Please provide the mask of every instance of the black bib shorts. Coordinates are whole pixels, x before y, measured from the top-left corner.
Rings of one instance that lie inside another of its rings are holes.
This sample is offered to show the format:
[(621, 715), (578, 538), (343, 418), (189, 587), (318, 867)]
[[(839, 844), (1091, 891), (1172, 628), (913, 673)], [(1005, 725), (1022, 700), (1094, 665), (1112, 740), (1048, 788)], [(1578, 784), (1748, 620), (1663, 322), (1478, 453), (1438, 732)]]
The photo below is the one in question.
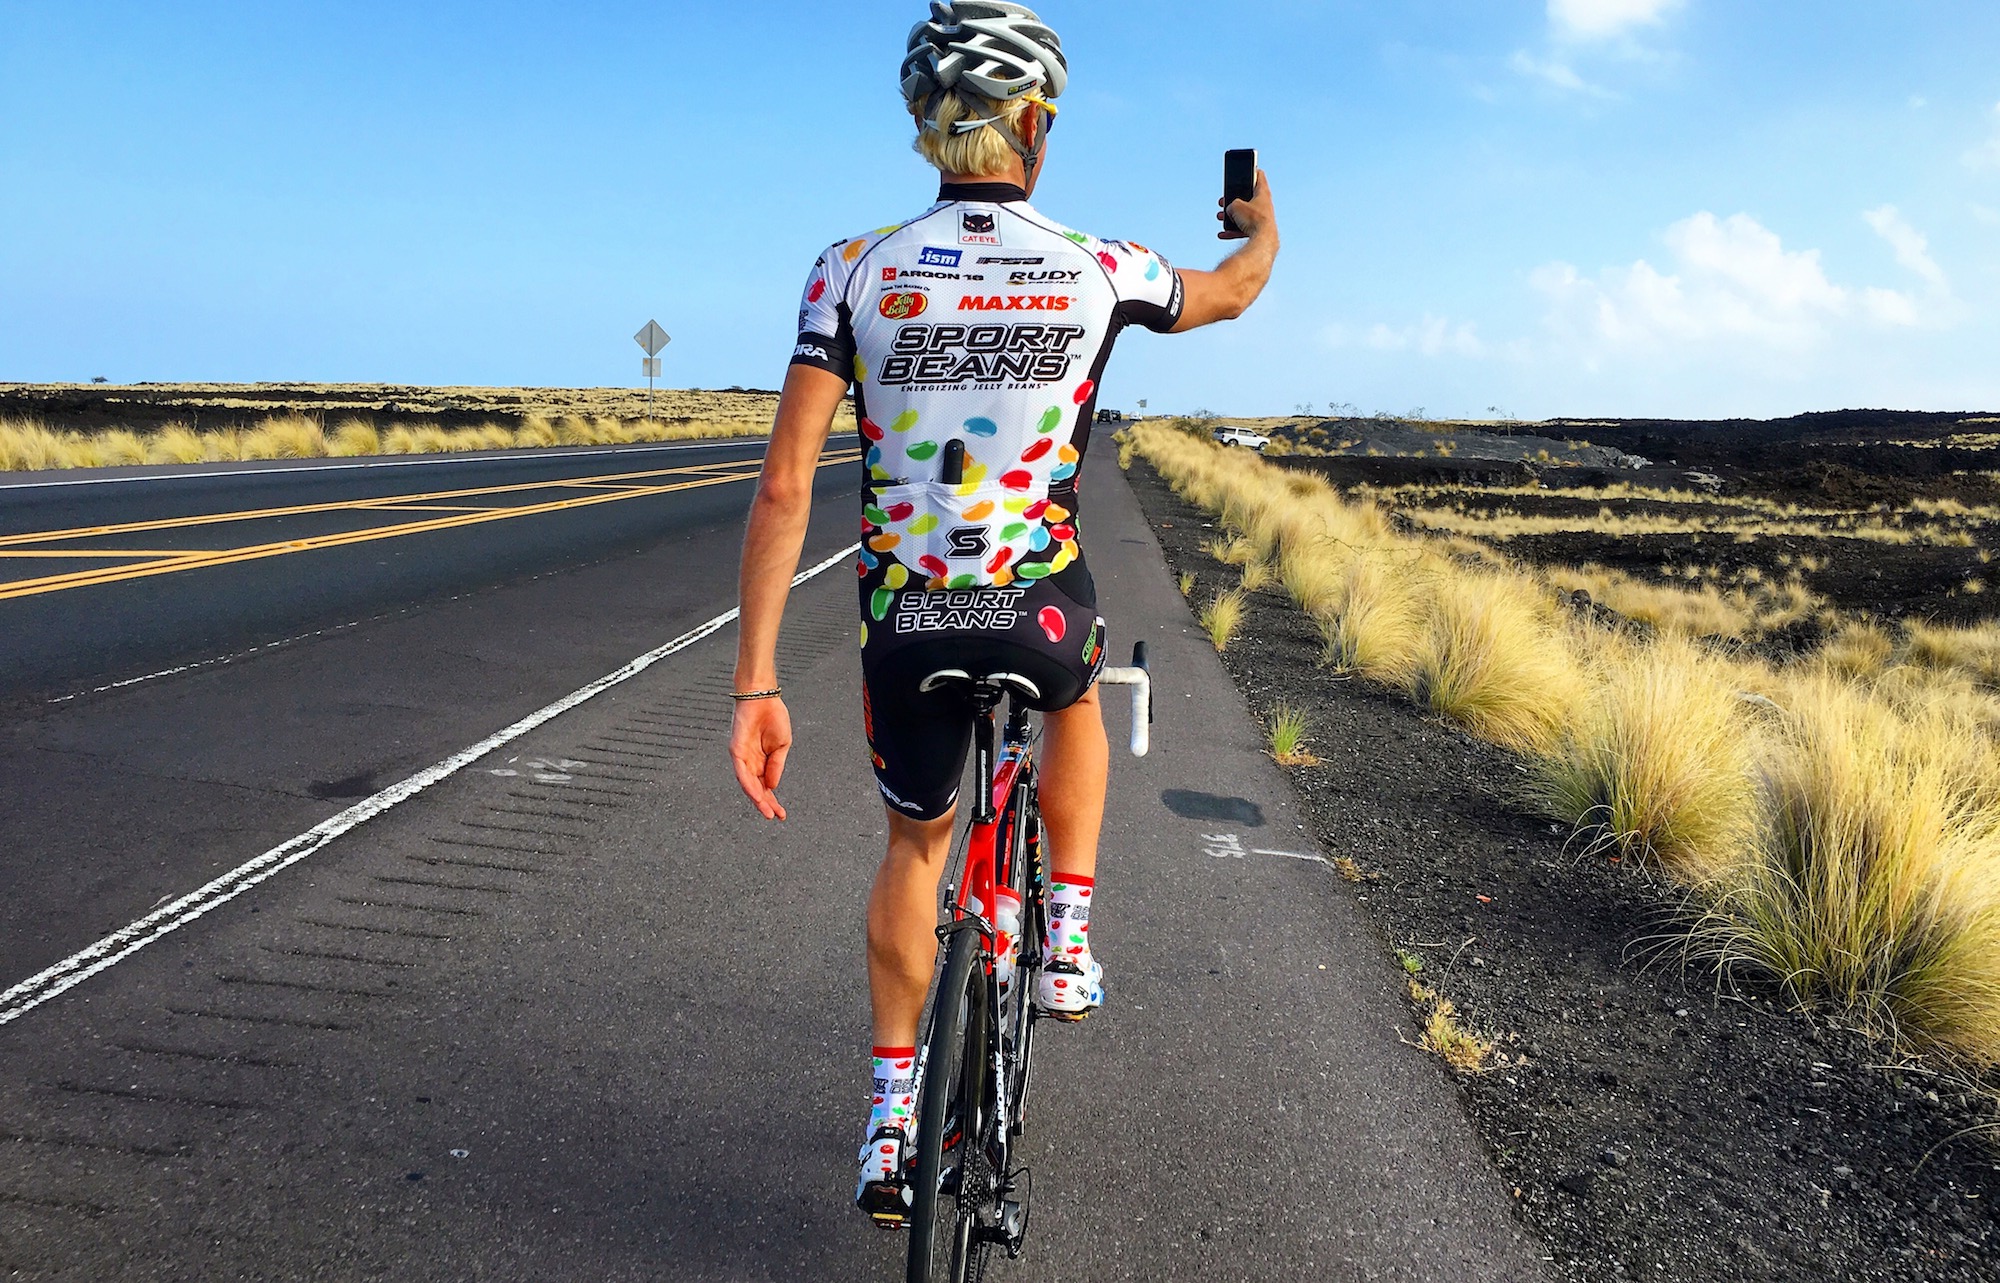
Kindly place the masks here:
[(962, 694), (949, 688), (922, 693), (919, 683), (939, 669), (960, 669), (970, 673), (1013, 672), (1032, 680), (1043, 694), (1031, 707), (1044, 712), (1069, 707), (1095, 683), (1106, 651), (1105, 622), (1096, 609), (1094, 585), (1081, 557), (1058, 574), (999, 587), (928, 591), (914, 584), (897, 593), (865, 580), (861, 586), (864, 723), (878, 785), (889, 807), (916, 820), (933, 820), (949, 814), (956, 800), (972, 738), (972, 710)]

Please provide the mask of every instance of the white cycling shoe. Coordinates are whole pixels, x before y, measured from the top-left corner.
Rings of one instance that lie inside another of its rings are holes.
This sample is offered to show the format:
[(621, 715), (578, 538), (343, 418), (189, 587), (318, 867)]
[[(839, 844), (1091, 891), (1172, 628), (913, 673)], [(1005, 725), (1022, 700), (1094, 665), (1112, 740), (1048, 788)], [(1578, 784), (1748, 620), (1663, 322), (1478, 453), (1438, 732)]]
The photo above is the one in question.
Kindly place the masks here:
[(1094, 958), (1086, 956), (1081, 965), (1067, 958), (1047, 961), (1041, 970), (1038, 983), (1037, 1008), (1045, 1016), (1068, 1021), (1081, 1021), (1104, 1003), (1103, 968)]
[(884, 1229), (902, 1228), (913, 1201), (913, 1190), (906, 1174), (906, 1161), (909, 1139), (901, 1129), (886, 1126), (875, 1129), (859, 1153), (860, 1170), (856, 1191), (856, 1205)]

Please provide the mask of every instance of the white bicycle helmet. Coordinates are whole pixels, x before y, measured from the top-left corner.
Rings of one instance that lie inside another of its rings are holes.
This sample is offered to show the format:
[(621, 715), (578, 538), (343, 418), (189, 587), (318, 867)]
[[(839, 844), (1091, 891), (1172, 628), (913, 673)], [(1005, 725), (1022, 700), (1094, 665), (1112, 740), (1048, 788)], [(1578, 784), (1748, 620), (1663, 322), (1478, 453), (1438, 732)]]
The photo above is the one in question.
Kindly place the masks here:
[(967, 90), (995, 101), (1008, 102), (1039, 90), (1044, 98), (1055, 99), (1066, 88), (1067, 68), (1058, 36), (1028, 7), (1003, 0), (931, 0), (931, 18), (912, 27), (900, 76), (904, 99), (925, 116), (933, 115), (932, 101), (946, 91)]

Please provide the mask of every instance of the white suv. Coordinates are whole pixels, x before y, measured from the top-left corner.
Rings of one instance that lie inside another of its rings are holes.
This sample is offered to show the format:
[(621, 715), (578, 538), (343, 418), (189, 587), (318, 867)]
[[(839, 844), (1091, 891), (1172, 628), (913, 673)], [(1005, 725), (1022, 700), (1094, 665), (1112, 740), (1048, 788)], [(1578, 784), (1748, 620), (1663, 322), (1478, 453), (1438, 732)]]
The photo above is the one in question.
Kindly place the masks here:
[(1246, 446), (1262, 452), (1269, 443), (1270, 438), (1246, 428), (1234, 426), (1227, 426), (1215, 430), (1213, 436), (1216, 441), (1226, 446)]

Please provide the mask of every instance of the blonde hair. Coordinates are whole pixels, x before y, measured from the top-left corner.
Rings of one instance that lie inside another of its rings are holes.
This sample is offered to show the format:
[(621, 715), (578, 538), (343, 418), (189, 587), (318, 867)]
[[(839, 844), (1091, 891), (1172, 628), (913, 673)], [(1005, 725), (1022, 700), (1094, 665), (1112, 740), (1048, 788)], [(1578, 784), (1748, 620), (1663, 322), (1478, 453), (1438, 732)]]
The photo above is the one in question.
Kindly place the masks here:
[(965, 175), (992, 175), (1004, 172), (1017, 152), (992, 124), (968, 132), (954, 133), (951, 127), (957, 122), (974, 118), (997, 117), (1018, 140), (1022, 116), (1031, 106), (1025, 97), (1002, 103), (974, 95), (964, 99), (953, 90), (938, 97), (934, 118), (939, 129), (931, 129), (924, 124), (924, 104), (909, 107), (919, 129), (913, 148), (941, 172)]

